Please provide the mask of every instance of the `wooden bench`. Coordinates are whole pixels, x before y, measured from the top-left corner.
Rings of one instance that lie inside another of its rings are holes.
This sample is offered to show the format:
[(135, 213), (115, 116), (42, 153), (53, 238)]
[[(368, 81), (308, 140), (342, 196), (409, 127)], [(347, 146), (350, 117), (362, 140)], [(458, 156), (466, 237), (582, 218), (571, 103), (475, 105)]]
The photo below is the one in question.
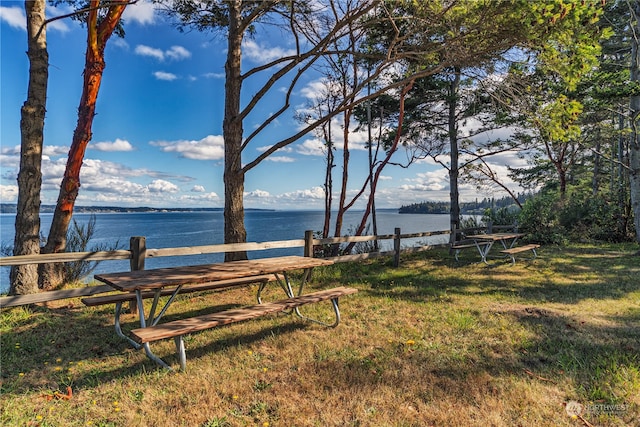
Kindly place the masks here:
[[(204, 291), (230, 289), (237, 287), (246, 286), (252, 284), (258, 284), (262, 287), (268, 282), (276, 280), (276, 276), (272, 274), (268, 275), (261, 275), (235, 279), (223, 280), (199, 284), (184, 286), (179, 290), (178, 294), (183, 294)], [(141, 348), (139, 344), (123, 333), (121, 326), (120, 319), (122, 312), (122, 303), (129, 301), (136, 301), (137, 298), (134, 292), (124, 293), (83, 298), (81, 300), (86, 306), (95, 306), (115, 304), (115, 320), (114, 322), (116, 334), (127, 341), (137, 349)], [(156, 292), (148, 291), (140, 293), (143, 299), (147, 299), (154, 298)], [(172, 295), (174, 291), (173, 289), (164, 289), (160, 292), (160, 296), (165, 296)], [(260, 303), (260, 293), (258, 293), (258, 300)]]
[(477, 242), (471, 239), (462, 239), (464, 240), (459, 240), (455, 242), (451, 245), (451, 249), (454, 250), (455, 261), (459, 261), (459, 254), (461, 250), (469, 248), (474, 248), (478, 249), (480, 245), (481, 246), (486, 246), (491, 243), (487, 241), (479, 241)]
[(342, 296), (356, 293), (357, 289), (345, 287), (339, 287), (331, 289), (319, 291), (274, 302), (270, 302), (241, 308), (228, 310), (164, 323), (132, 330), (131, 333), (133, 340), (142, 345), (150, 358), (163, 366), (169, 366), (151, 352), (148, 343), (174, 337), (182, 371), (186, 369), (186, 357), (183, 336), (192, 333), (220, 326), (257, 318), (261, 316), (292, 310), (299, 314), (296, 309), (303, 305), (327, 300), (331, 300), (336, 317), (335, 323), (329, 326), (336, 327), (340, 320), (338, 304), (338, 298)]
[(538, 244), (526, 244), (528, 245), (518, 246), (502, 250), (500, 252), (505, 254), (509, 256), (512, 261), (512, 265), (515, 264), (515, 255), (519, 253), (528, 251), (532, 251), (533, 255), (533, 260), (537, 257), (536, 249), (541, 246)]

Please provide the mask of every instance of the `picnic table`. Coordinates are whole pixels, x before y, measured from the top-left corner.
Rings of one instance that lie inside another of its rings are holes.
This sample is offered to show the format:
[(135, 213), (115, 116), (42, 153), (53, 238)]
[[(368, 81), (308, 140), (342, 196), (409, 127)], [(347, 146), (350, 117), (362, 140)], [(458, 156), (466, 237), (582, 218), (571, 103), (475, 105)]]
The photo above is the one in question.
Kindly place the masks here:
[(519, 238), (525, 236), (525, 233), (509, 232), (502, 233), (489, 233), (465, 236), (469, 239), (473, 241), (481, 257), (482, 262), (488, 265), (487, 258), (488, 254), (495, 242), (500, 242), (505, 250), (513, 249), (516, 243)]
[[(100, 274), (93, 276), (98, 280), (125, 294), (118, 295), (88, 298), (82, 300), (87, 305), (116, 303), (115, 325), (117, 334), (125, 338), (137, 348), (144, 348), (147, 357), (161, 366), (171, 369), (169, 365), (151, 351), (150, 342), (174, 337), (182, 370), (186, 368), (186, 356), (182, 337), (187, 334), (223, 325), (259, 317), (268, 314), (280, 312), (294, 313), (300, 317), (332, 327), (336, 327), (340, 320), (338, 301), (339, 296), (355, 293), (357, 289), (341, 287), (304, 294), (305, 284), (309, 281), (313, 268), (333, 264), (331, 260), (297, 256), (288, 256), (219, 263)], [(214, 288), (227, 288), (251, 282), (259, 283), (257, 294), (257, 305), (223, 311), (162, 323), (160, 321), (178, 295), (186, 290), (184, 286), (199, 289), (203, 287)], [(140, 327), (131, 331), (132, 338), (125, 336), (120, 329), (120, 313), (122, 300), (134, 298), (137, 304)], [(336, 318), (332, 325), (302, 315), (299, 310), (300, 305), (331, 300)], [(261, 293), (265, 287), (274, 277), (285, 293), (286, 298), (277, 302), (262, 303)], [(295, 270), (303, 270), (298, 289), (295, 293), (289, 272)], [(148, 315), (145, 314), (144, 299), (153, 298)], [(168, 296), (167, 300), (161, 303), (161, 296)]]

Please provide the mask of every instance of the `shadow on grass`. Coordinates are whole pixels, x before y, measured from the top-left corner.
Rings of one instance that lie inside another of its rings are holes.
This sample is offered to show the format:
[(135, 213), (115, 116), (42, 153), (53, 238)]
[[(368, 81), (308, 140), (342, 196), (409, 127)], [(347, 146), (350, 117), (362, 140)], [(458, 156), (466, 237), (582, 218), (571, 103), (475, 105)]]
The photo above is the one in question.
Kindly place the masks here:
[[(68, 385), (81, 388), (137, 374), (143, 371), (165, 371), (143, 355), (140, 362), (134, 364), (130, 359), (141, 357), (143, 350), (136, 350), (115, 334), (112, 312), (92, 311), (80, 307), (51, 309), (37, 306), (32, 306), (28, 319), (16, 321), (14, 327), (0, 335), (0, 358), (2, 362), (0, 372), (0, 392), (5, 393), (22, 393), (28, 390), (58, 388), (62, 390)], [(237, 334), (232, 337), (207, 341), (204, 345), (194, 346), (192, 342), (186, 342), (187, 370), (190, 363), (205, 355), (221, 351), (234, 345), (250, 345), (263, 340), (275, 334), (287, 334), (306, 327), (309, 323), (279, 316), (282, 323), (274, 326), (271, 317), (252, 322), (267, 322), (267, 326), (255, 332)], [(192, 310), (166, 316), (166, 321), (189, 316), (194, 316), (239, 306), (235, 305), (221, 305), (212, 309)], [(178, 359), (172, 340), (161, 340), (168, 343), (169, 351), (162, 351), (157, 354), (174, 368), (178, 369)], [(122, 327), (125, 332), (139, 325), (135, 316), (124, 314)], [(88, 372), (82, 373), (77, 367), (84, 362), (96, 366)]]
[(519, 262), (516, 266), (500, 261), (489, 266), (479, 264), (461, 265), (441, 251), (435, 251), (427, 255), (407, 257), (398, 269), (392, 269), (390, 262), (375, 262), (361, 266), (349, 265), (336, 275), (336, 281), (344, 280), (345, 284), (360, 283), (370, 288), (364, 291), (373, 296), (382, 296), (413, 301), (427, 301), (449, 295), (483, 295), (512, 298), (527, 302), (554, 302), (574, 304), (587, 299), (620, 299), (640, 289), (640, 257), (614, 251), (549, 248), (549, 258), (542, 257), (532, 261)]
[[(411, 348), (401, 343), (387, 343), (348, 359), (339, 355), (315, 362), (313, 368), (322, 389), (374, 395), (385, 387), (402, 391), (397, 398), (404, 404), (414, 404), (401, 399), (415, 399), (423, 405), (451, 402), (472, 408), (497, 401), (508, 407), (522, 401), (512, 395), (524, 392), (516, 388), (504, 389), (506, 383), (515, 388), (512, 378), (519, 378), (520, 384), (537, 383), (543, 391), (547, 387), (560, 391), (559, 396), (549, 397), (552, 411), (559, 421), (566, 418), (562, 404), (573, 399), (586, 407), (597, 405), (616, 405), (617, 410), (602, 410), (583, 413), (584, 417), (600, 426), (640, 425), (640, 330), (636, 327), (640, 311), (632, 311), (606, 319), (612, 322), (583, 322), (556, 310), (541, 309), (533, 306), (511, 304), (499, 314), (520, 324), (531, 332), (529, 340), (513, 344), (503, 343), (496, 345), (492, 328), (475, 331), (478, 336), (461, 338), (460, 342), (432, 348), (427, 341)], [(533, 400), (540, 396), (523, 385)], [(512, 407), (508, 411), (515, 413), (523, 408)], [(544, 402), (529, 402), (530, 405), (539, 404), (545, 406)]]

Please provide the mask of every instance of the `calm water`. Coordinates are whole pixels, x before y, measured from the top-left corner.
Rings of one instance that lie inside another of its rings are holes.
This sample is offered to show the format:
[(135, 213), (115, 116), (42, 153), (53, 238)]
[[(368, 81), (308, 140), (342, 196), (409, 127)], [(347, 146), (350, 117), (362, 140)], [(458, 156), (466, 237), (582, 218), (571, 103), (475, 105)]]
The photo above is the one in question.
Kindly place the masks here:
[[(128, 249), (130, 236), (145, 236), (147, 248), (162, 248), (206, 245), (223, 243), (223, 212), (166, 212), (162, 213), (108, 213), (96, 214), (96, 232), (91, 244), (112, 244), (119, 242), (119, 249)], [(246, 211), (245, 220), (249, 242), (260, 242), (280, 240), (303, 239), (305, 230), (321, 230), (324, 216), (322, 211)], [(396, 210), (379, 210), (377, 216), (378, 234), (392, 234), (397, 226), (404, 233), (441, 230), (448, 230), (448, 215), (420, 215), (398, 214)], [(145, 268), (155, 268), (189, 264), (198, 264), (223, 261), (223, 254), (209, 254), (184, 257), (165, 257), (147, 259)], [(13, 244), (15, 214), (0, 214), (0, 241), (4, 244)], [(253, 252), (248, 255), (252, 258), (288, 255), (302, 255), (302, 248), (287, 248)], [(129, 270), (129, 261), (107, 261), (101, 263), (93, 273), (102, 273)], [(347, 233), (359, 223), (362, 212), (349, 212), (345, 217), (343, 234)], [(0, 292), (7, 292), (9, 285), (9, 267), (2, 267), (0, 273)], [(42, 214), (42, 231), (48, 232), (52, 217), (52, 214)], [(429, 238), (416, 239), (422, 242), (435, 243), (444, 242), (448, 239), (442, 235)], [(81, 224), (89, 220), (91, 214), (76, 214), (73, 218)], [(393, 246), (389, 240), (381, 243), (384, 249), (389, 249)], [(403, 245), (416, 244), (415, 240), (403, 242)]]

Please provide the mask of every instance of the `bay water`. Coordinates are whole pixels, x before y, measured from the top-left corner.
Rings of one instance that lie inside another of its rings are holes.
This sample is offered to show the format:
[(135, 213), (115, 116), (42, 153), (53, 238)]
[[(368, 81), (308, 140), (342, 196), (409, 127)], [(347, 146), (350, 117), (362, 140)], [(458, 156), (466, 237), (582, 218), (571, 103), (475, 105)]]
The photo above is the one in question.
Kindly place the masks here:
[[(128, 249), (131, 236), (145, 236), (147, 248), (152, 249), (219, 244), (223, 243), (224, 223), (222, 211), (119, 213), (96, 213), (96, 231), (89, 245), (118, 245), (118, 249)], [(324, 218), (324, 211), (271, 211), (249, 210), (244, 213), (248, 242), (261, 242), (298, 239), (303, 239), (306, 230), (321, 231)], [(382, 209), (377, 212), (378, 235), (392, 234), (397, 226), (403, 234), (430, 231), (447, 230), (449, 226), (449, 215), (411, 214), (399, 214), (396, 209)], [(147, 269), (173, 266), (222, 262), (222, 253), (176, 257), (147, 258), (145, 265)], [(3, 246), (13, 245), (15, 214), (0, 214), (0, 241)], [(250, 258), (292, 255), (302, 255), (303, 251), (301, 247), (248, 252)], [(92, 274), (129, 270), (129, 262), (125, 260), (101, 262)], [(352, 234), (362, 216), (362, 211), (353, 211), (346, 214), (342, 234)], [(402, 241), (402, 246), (411, 246), (419, 243), (430, 244), (443, 243), (447, 241), (446, 235)], [(9, 288), (9, 267), (0, 267), (0, 293), (6, 293)], [(41, 214), (41, 227), (44, 233), (48, 232), (53, 214)], [(80, 224), (86, 224), (92, 214), (78, 213), (73, 218)], [(392, 241), (382, 241), (381, 250), (391, 250)]]

